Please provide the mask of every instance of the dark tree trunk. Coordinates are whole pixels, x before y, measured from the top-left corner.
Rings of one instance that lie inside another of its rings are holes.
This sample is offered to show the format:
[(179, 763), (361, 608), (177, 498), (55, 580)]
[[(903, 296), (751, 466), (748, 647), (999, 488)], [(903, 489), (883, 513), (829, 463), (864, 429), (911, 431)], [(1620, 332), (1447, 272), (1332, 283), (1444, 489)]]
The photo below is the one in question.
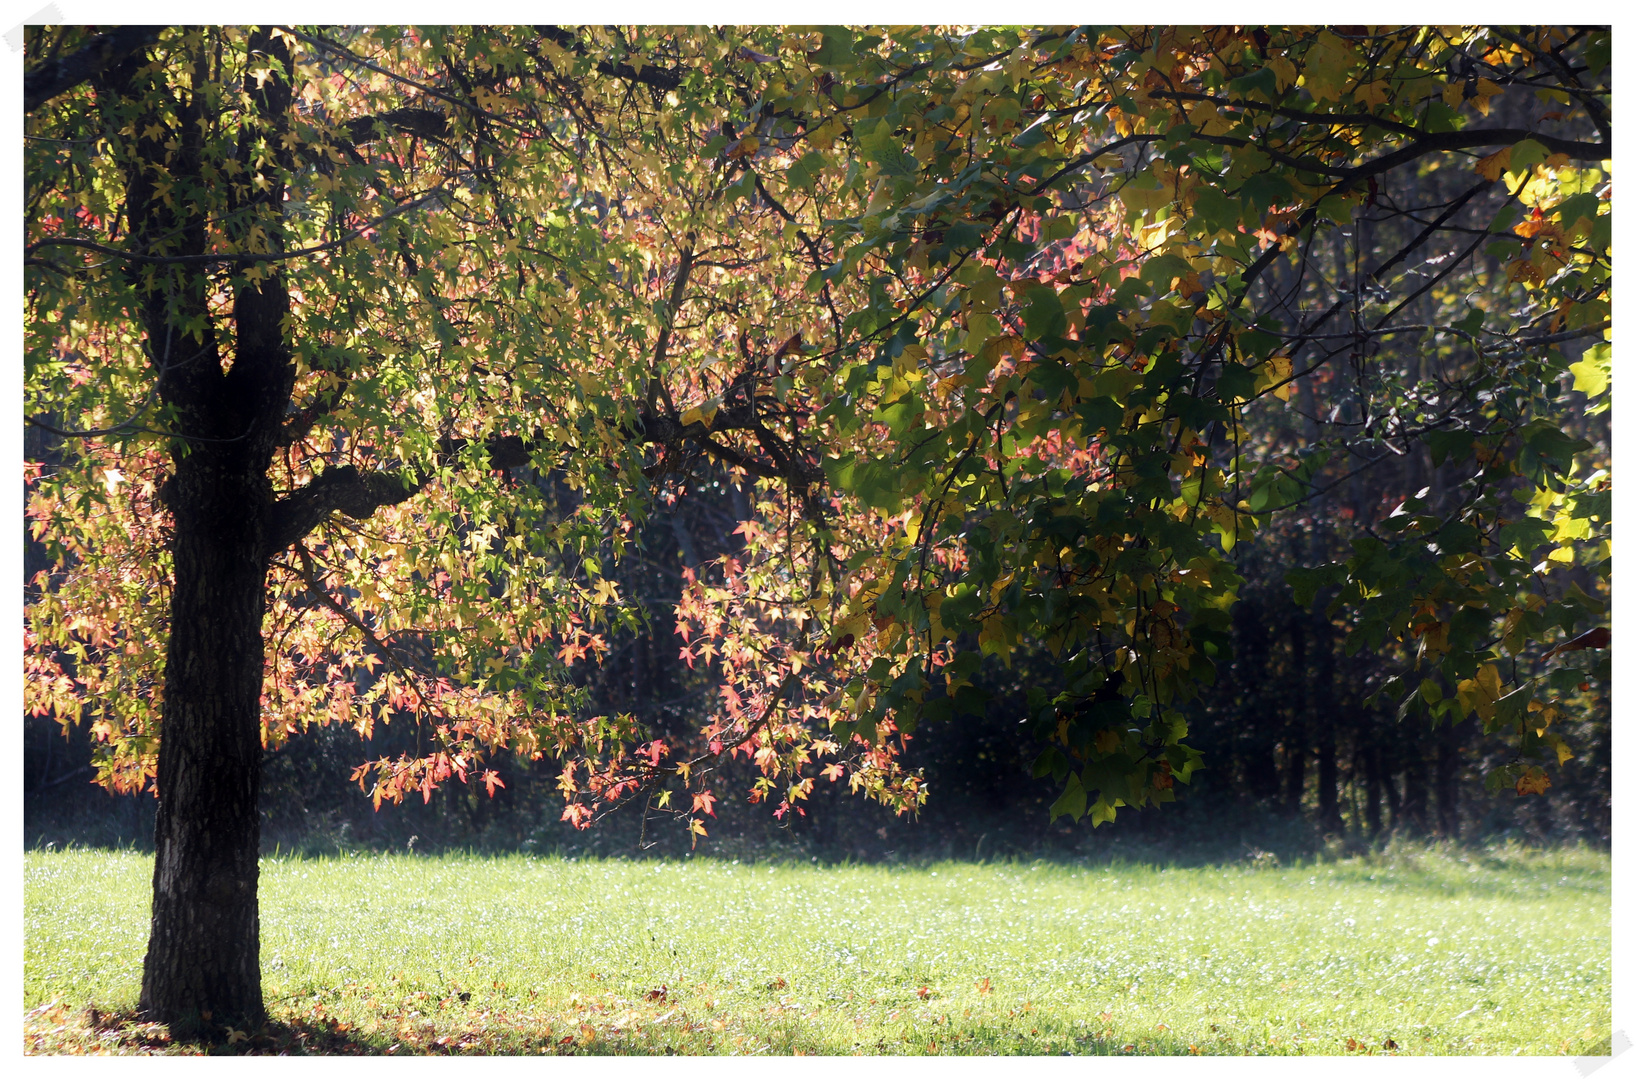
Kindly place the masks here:
[(1379, 750), (1373, 746), (1369, 746), (1361, 751), (1365, 782), (1365, 797), (1364, 814), (1367, 831), (1370, 838), (1378, 835), (1382, 828), (1382, 787)]
[(1377, 747), (1377, 767), (1391, 820), (1391, 826), (1394, 831), (1405, 825), (1403, 801), (1396, 778), (1380, 759), (1381, 752)]
[[(184, 264), (155, 271), (131, 270), (161, 400), (171, 408), (173, 475), (159, 489), (173, 516), (173, 581), (156, 784), (158, 800), (150, 941), (143, 968), (140, 1009), (179, 1035), (219, 1033), (224, 1025), (257, 1026), (265, 1016), (260, 984), (258, 886), (261, 743), (260, 704), (264, 665), (262, 627), (273, 494), (267, 471), (293, 391), (295, 371), (284, 336), (290, 300), (275, 266), (264, 267), (257, 283), (235, 281), (231, 364), (224, 367), (217, 319), (206, 303), (212, 286), (200, 267)], [(160, 165), (181, 182), (205, 184), (203, 133), (215, 118), (206, 95), (179, 96), (141, 52), (98, 78), (111, 122), (125, 123), (119, 102), (138, 111), (126, 166), (125, 212), (133, 248), (162, 256), (199, 258), (211, 248), (202, 207), (180, 199), (168, 204), (153, 185)], [(253, 226), (282, 247), (283, 172), (291, 167), (286, 132), (291, 101), (288, 46), (263, 28), (249, 33), (248, 49), (274, 60), (273, 75), (244, 75), (257, 124), (241, 129), (236, 156), (243, 167), (273, 148), (266, 183), (242, 196), (230, 188), (228, 239), (243, 242)], [(209, 80), (209, 49), (200, 43), (193, 77)]]
[(1339, 777), (1336, 755), (1336, 744), (1332, 721), (1327, 718), (1323, 721), (1318, 749), (1318, 774), (1319, 822), (1321, 829), (1327, 832), (1340, 832), (1343, 828), (1338, 799)]
[(1466, 720), (1456, 724), (1444, 723), (1439, 732), (1434, 782), (1438, 834), (1445, 839), (1458, 840), (1460, 832), (1458, 802), (1458, 776), (1460, 761), (1461, 728), (1465, 726)]
[(261, 745), (259, 715), (264, 649), (261, 632), (266, 564), (261, 552), (261, 510), (269, 496), (264, 476), (243, 455), (202, 449), (180, 459), (173, 485), (175, 577), (157, 782), (159, 791), (151, 932), (143, 973), (140, 1009), (171, 1024), (173, 1032), (259, 1024), (264, 1014), (259, 975), (258, 860)]
[(1428, 830), (1427, 805), (1426, 763), (1423, 747), (1415, 746), (1410, 748), (1412, 755), (1403, 773), (1402, 813), (1405, 821), (1413, 832), (1424, 835)]
[(1335, 674), (1335, 655), (1332, 628), (1319, 614), (1314, 621), (1313, 648), (1317, 651), (1316, 662), (1317, 674), (1313, 691), (1309, 696), (1309, 706), (1318, 727), (1318, 791), (1320, 828), (1326, 832), (1342, 832), (1344, 827), (1339, 808), (1339, 777), (1336, 730), (1342, 711), (1339, 707)]
[(1307, 635), (1304, 619), (1296, 618), (1291, 621), (1288, 628), (1291, 646), (1290, 680), (1291, 714), (1285, 741), (1286, 751), (1285, 802), (1286, 812), (1292, 815), (1300, 814), (1306, 785), (1306, 772), (1308, 721), (1307, 712), (1310, 700), (1306, 667), (1307, 655)]

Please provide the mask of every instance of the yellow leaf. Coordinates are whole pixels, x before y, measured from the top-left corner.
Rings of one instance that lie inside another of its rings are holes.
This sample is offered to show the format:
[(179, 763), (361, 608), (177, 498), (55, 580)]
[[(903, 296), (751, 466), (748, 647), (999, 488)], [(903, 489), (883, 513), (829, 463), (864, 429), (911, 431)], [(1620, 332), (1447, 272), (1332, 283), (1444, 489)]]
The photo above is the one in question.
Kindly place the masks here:
[(719, 410), (719, 403), (713, 400), (684, 411), (681, 417), (681, 423), (685, 426), (692, 423), (700, 423), (707, 427), (711, 425), (715, 416)]
[(1274, 72), (1277, 82), (1277, 89), (1281, 93), (1297, 82), (1298, 74), (1294, 65), (1287, 57), (1277, 56), (1267, 62), (1266, 66)]
[(1273, 394), (1281, 400), (1289, 401), (1294, 384), (1289, 381), (1293, 372), (1293, 361), (1289, 356), (1277, 355), (1268, 358), (1258, 373), (1255, 389), (1257, 393), (1275, 387)]
[(1502, 695), (1502, 683), (1500, 675), (1496, 666), (1492, 664), (1483, 664), (1476, 676), (1476, 682), (1479, 688), (1492, 700), (1498, 700)]
[(997, 656), (1009, 666), (1013, 646), (1012, 635), (1003, 616), (993, 615), (984, 620), (982, 629), (979, 634), (979, 651)]
[(1504, 621), (1502, 635), (1506, 649), (1514, 654), (1518, 654), (1526, 647), (1527, 641), (1522, 622), (1525, 613), (1523, 609), (1514, 607), (1508, 611)]
[(924, 599), (928, 612), (930, 636), (931, 641), (934, 645), (948, 637), (940, 618), (940, 609), (945, 598), (944, 594), (940, 591), (926, 593)]
[(1355, 96), (1362, 102), (1372, 107), (1380, 105), (1390, 98), (1391, 84), (1383, 80), (1377, 80), (1360, 86), (1355, 90)]
[(1516, 791), (1519, 796), (1530, 794), (1543, 794), (1551, 785), (1549, 778), (1540, 770), (1530, 766), (1516, 782)]
[(1512, 147), (1507, 147), (1478, 160), (1473, 167), (1481, 176), (1490, 181), (1497, 181), (1509, 165)]

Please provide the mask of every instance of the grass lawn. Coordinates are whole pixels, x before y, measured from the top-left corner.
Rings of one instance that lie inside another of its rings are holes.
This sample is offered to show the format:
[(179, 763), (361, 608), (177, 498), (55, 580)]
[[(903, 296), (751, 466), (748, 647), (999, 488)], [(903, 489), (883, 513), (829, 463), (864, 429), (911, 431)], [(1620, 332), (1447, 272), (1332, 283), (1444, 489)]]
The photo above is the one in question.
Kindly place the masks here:
[[(1398, 848), (1387, 854), (1281, 868), (1235, 864), (1201, 868), (956, 862), (910, 867), (405, 855), (264, 859), (262, 875), (262, 972), (272, 1023), (211, 1048), (212, 1052), (843, 1054), (1609, 1054), (1611, 1034), (1610, 862), (1603, 852)], [(25, 856), (25, 1051), (201, 1053), (131, 1019), (145, 946), (152, 858), (132, 852), (28, 852)]]

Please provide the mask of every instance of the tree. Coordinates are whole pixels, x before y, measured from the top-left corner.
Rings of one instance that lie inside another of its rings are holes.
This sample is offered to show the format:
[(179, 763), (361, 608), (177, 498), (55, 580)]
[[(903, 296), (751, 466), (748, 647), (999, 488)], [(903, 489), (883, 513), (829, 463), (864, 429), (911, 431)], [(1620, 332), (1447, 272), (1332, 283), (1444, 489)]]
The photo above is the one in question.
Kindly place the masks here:
[[(1607, 472), (1578, 472), (1560, 384), (1606, 393), (1606, 343), (1571, 365), (1563, 346), (1607, 335), (1607, 32), (1329, 29), (898, 30), (168, 29), (136, 38), (57, 29), (30, 38), (26, 378), (31, 421), (71, 441), (64, 464), (31, 476), (30, 518), (54, 560), (27, 612), (28, 706), (98, 733), (103, 782), (159, 794), (154, 913), (141, 1007), (180, 1028), (261, 1017), (255, 901), (259, 753), (313, 724), (420, 723), (426, 749), (358, 769), (377, 804), (473, 777), (495, 791), (504, 754), (559, 761), (566, 819), (585, 825), (616, 804), (644, 798), (704, 835), (719, 761), (743, 756), (759, 773), (748, 797), (797, 815), (818, 781), (840, 781), (906, 812), (927, 796), (896, 756), (918, 723), (981, 707), (976, 665), (1040, 641), (1059, 659), (1061, 683), (1032, 693), (1030, 726), (1047, 744), (1035, 769), (1063, 785), (1053, 813), (1111, 821), (1119, 806), (1168, 801), (1198, 765), (1183, 710), (1228, 648), (1237, 541), (1358, 471), (1427, 446), (1452, 493), (1434, 513), (1422, 494), (1359, 523), (1349, 556), (1291, 574), (1299, 599), (1325, 594), (1352, 647), (1410, 649), (1428, 674), (1409, 699), (1517, 732), (1519, 760), (1497, 775), (1528, 791), (1548, 784), (1533, 756), (1571, 753), (1551, 727), (1584, 675), (1539, 648), (1595, 616), (1607, 568)], [(634, 617), (609, 570), (656, 505), (721, 476), (753, 494), (735, 550), (690, 570), (674, 619), (684, 658), (718, 682), (721, 707), (697, 735), (658, 736), (640, 715), (585, 716), (573, 673), (607, 649), (606, 627)], [(1412, 337), (1439, 365), (1411, 380), (1372, 358)], [(1468, 185), (1425, 206), (1396, 200), (1439, 170)], [(1354, 223), (1385, 205), (1402, 235), (1367, 245)], [(1351, 250), (1351, 273), (1316, 284), (1314, 251)], [(1252, 419), (1302, 411), (1294, 443), (1265, 437)], [(1528, 92), (1552, 101), (1503, 123), (1491, 113)]]

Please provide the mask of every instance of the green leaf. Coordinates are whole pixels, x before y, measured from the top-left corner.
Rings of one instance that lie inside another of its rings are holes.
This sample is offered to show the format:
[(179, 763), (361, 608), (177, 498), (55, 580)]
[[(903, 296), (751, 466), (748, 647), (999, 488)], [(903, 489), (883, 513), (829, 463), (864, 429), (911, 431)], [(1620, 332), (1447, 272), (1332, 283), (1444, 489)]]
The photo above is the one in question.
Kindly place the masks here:
[(1584, 393), (1593, 400), (1607, 391), (1611, 378), (1611, 344), (1605, 342), (1589, 347), (1581, 360), (1568, 366), (1574, 377), (1573, 389)]
[(919, 162), (910, 154), (905, 151), (888, 122), (879, 121), (865, 131), (861, 123), (856, 131), (859, 148), (864, 152), (865, 159), (878, 165), (882, 174), (891, 177), (913, 177), (919, 172)]
[(1105, 822), (1112, 822), (1116, 816), (1116, 808), (1107, 802), (1104, 797), (1099, 797), (1091, 811), (1093, 828)]
[(1064, 790), (1056, 801), (1050, 806), (1050, 820), (1054, 822), (1059, 816), (1071, 816), (1076, 822), (1084, 815), (1087, 801), (1087, 794), (1082, 786), (1078, 775), (1070, 773)]
[(1093, 433), (1102, 430), (1117, 432), (1123, 423), (1125, 416), (1125, 409), (1111, 397), (1096, 397), (1079, 403), (1075, 411), (1084, 421), (1088, 431)]
[(786, 173), (786, 180), (791, 188), (809, 191), (813, 189), (817, 178), (822, 174), (827, 164), (823, 154), (815, 149), (803, 155)]
[(1440, 465), (1449, 460), (1457, 462), (1463, 460), (1470, 455), (1474, 437), (1471, 432), (1434, 430), (1425, 432), (1422, 437), (1430, 452), (1434, 464)]
[(1012, 144), (1017, 148), (1024, 149), (1033, 147), (1044, 141), (1049, 133), (1048, 123), (1049, 114), (1042, 116), (1012, 140)]
[(1065, 335), (1067, 327), (1066, 317), (1056, 290), (1052, 286), (1041, 285), (1029, 289), (1026, 295), (1027, 299), (1023, 311), (1024, 324), (1029, 339), (1036, 341), (1059, 338)]

